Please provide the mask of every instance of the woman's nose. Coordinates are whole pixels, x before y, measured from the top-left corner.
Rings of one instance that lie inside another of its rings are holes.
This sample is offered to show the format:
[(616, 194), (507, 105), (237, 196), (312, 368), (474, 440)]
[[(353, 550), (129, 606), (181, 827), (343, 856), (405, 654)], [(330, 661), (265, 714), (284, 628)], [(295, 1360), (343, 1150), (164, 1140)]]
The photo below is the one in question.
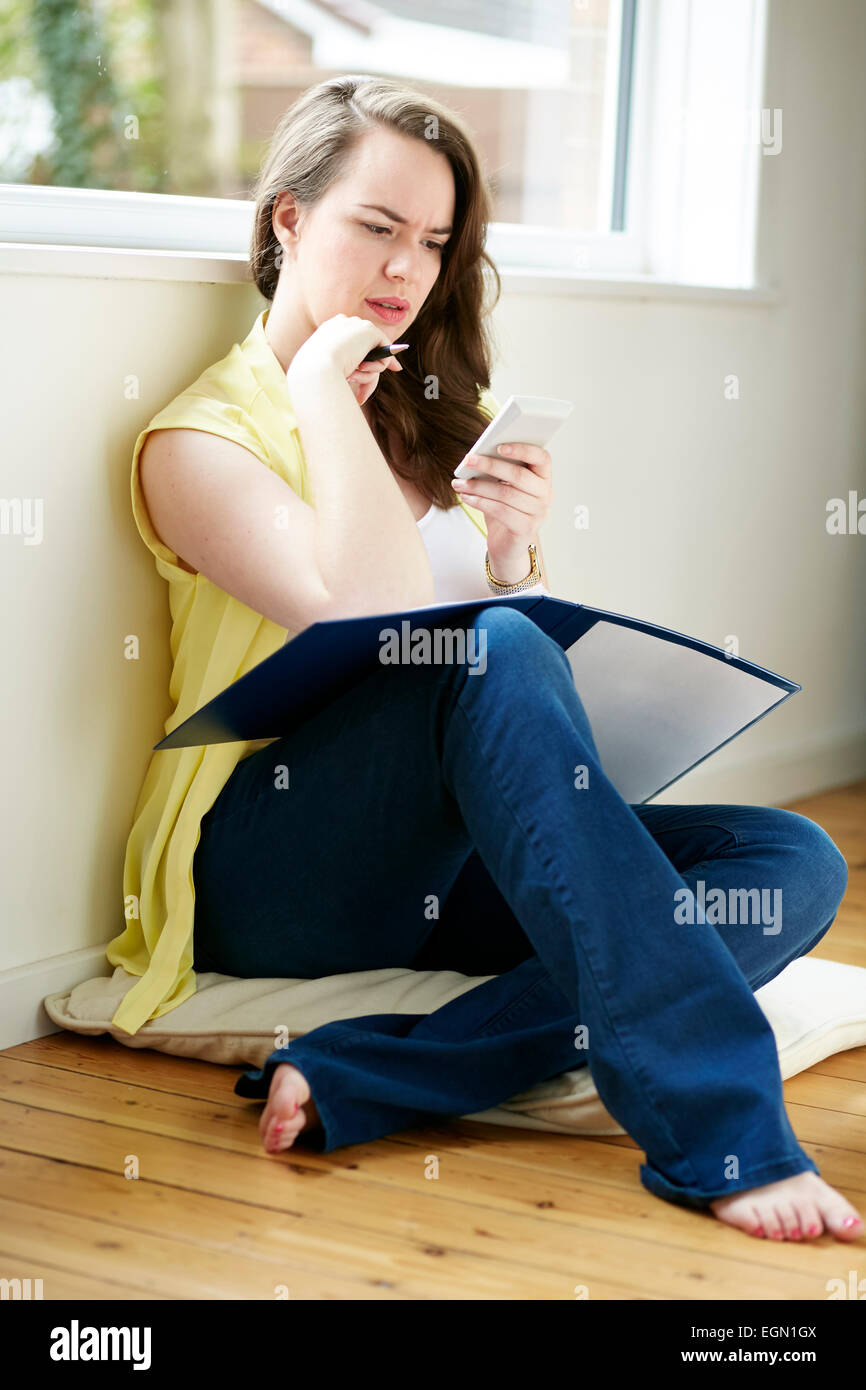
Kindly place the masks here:
[[(407, 283), (416, 283), (419, 272), (420, 261), (418, 253), (408, 248), (403, 248), (398, 251), (394, 250), (389, 258), (386, 269), (389, 276), (401, 280), (404, 288)], [(408, 293), (403, 296), (409, 298)]]

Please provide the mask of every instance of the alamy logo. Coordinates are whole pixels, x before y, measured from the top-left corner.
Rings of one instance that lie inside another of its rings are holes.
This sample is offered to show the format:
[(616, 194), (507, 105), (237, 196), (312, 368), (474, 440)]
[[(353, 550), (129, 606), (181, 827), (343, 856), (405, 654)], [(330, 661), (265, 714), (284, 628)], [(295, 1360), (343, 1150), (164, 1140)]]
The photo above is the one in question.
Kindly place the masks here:
[(42, 1278), (8, 1278), (2, 1277), (0, 1281), (0, 1301), (9, 1300), (40, 1300), (44, 1298)]
[(77, 1319), (73, 1319), (69, 1327), (58, 1326), (52, 1329), (49, 1356), (56, 1361), (132, 1361), (134, 1370), (150, 1369), (151, 1362), (151, 1327), (110, 1327), (80, 1326)]
[(0, 498), (0, 534), (22, 536), (24, 545), (41, 545), (44, 536), (43, 523), (43, 498)]
[(379, 633), (380, 644), (379, 659), (382, 664), (452, 664), (456, 661), (469, 665), (469, 674), (485, 673), (486, 667), (487, 633), (484, 627), (470, 627), (468, 631), (434, 627), (431, 631), (420, 627), (412, 632), (410, 619), (403, 619), (399, 634), (396, 628), (381, 629)]
[[(745, 923), (763, 923), (763, 935), (779, 934), (782, 924), (782, 889), (773, 889), (773, 910), (771, 914), (769, 902), (771, 889), (732, 889), (711, 888), (707, 894), (705, 881), (697, 880), (697, 894), (686, 888), (674, 890), (674, 921), (680, 924), (708, 923), (714, 925)], [(742, 916), (739, 909), (744, 900), (748, 905)], [(756, 905), (755, 912), (749, 912)]]

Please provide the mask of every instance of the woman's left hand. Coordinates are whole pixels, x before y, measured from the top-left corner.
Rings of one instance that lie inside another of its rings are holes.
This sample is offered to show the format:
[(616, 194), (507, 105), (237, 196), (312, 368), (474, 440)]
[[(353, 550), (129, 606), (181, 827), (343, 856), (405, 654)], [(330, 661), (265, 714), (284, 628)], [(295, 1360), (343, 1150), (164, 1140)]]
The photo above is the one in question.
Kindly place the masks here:
[(529, 573), (528, 545), (538, 543), (538, 531), (548, 512), (553, 498), (551, 456), (547, 450), (527, 442), (500, 446), (497, 458), (468, 454), (465, 459), (475, 468), (484, 472), (484, 477), (451, 480), (454, 488), (467, 504), (482, 511), (487, 525), (487, 544), (492, 574), (505, 583), (516, 583)]

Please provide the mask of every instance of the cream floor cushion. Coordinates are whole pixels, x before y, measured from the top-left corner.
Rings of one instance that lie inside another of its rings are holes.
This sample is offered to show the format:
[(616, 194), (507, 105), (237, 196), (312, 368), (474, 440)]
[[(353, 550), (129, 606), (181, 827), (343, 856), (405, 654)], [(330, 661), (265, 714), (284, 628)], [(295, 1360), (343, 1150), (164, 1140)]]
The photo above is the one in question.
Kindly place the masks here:
[[(116, 1008), (137, 979), (118, 965), (111, 976), (100, 976), (46, 997), (43, 1005), (53, 1022), (73, 1032), (92, 1035), (107, 1033), (124, 1045), (235, 1066), (261, 1067), (275, 1047), (274, 1026), (285, 1026), (293, 1039), (328, 1022), (379, 1013), (428, 1014), (494, 976), (470, 977), (453, 971), (392, 968), (342, 974), (316, 979), (236, 978), (206, 971), (197, 975), (197, 992), (173, 1011), (142, 1026), (133, 1037), (111, 1023)], [(807, 955), (794, 961), (754, 995), (774, 1031), (782, 1076), (785, 1080), (835, 1052), (866, 1045), (866, 969)], [(587, 1066), (583, 1064), (465, 1119), (572, 1134), (613, 1135), (625, 1133), (602, 1104)]]

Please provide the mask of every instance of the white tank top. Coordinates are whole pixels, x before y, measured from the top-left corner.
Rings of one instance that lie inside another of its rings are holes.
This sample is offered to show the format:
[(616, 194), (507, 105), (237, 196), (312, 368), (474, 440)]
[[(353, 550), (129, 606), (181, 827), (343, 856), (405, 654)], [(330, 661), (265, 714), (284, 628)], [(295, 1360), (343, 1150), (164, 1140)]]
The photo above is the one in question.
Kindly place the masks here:
[[(433, 504), (417, 523), (427, 550), (435, 583), (435, 603), (455, 602), (475, 598), (495, 599), (485, 577), (486, 539), (458, 504), (447, 510)], [(521, 592), (529, 596), (551, 592), (539, 583)]]

